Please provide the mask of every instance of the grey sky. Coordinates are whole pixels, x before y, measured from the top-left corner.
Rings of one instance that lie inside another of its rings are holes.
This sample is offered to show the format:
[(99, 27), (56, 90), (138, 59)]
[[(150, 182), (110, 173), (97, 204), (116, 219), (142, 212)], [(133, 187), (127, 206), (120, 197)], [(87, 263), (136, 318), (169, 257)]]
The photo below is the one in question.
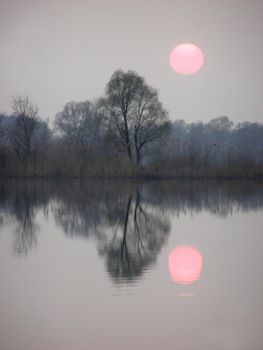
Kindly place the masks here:
[[(147, 82), (159, 90), (161, 100), (173, 119), (183, 118), (187, 121), (206, 120), (222, 115), (226, 115), (236, 122), (247, 120), (254, 121), (263, 121), (263, 0), (146, 0), (142, 1), (112, 0), (51, 0), (0, 0), (0, 110), (10, 112), (10, 100), (13, 94), (26, 94), (39, 105), (41, 117), (53, 120), (54, 116), (66, 102), (73, 100), (79, 101), (94, 98), (103, 94), (105, 85), (114, 71), (119, 68), (135, 70), (146, 78)], [(169, 65), (169, 54), (172, 48), (181, 42), (193, 42), (201, 47), (205, 55), (205, 65), (198, 74), (191, 76), (181, 76), (172, 71)]]

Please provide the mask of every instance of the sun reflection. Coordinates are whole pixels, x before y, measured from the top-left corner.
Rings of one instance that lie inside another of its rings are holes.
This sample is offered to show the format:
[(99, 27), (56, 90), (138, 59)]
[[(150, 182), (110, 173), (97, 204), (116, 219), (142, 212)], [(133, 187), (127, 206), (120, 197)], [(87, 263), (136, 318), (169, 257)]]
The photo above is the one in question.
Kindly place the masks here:
[(169, 258), (169, 270), (172, 280), (177, 283), (182, 285), (186, 285), (191, 284), (199, 280), (202, 269), (202, 256), (200, 252), (196, 248), (192, 246), (178, 246), (170, 253)]

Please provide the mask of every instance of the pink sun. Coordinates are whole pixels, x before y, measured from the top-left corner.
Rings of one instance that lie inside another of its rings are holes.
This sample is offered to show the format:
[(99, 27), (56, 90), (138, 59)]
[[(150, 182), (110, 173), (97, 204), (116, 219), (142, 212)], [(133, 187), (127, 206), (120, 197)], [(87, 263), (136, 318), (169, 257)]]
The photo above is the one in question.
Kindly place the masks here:
[(195, 73), (199, 71), (202, 67), (204, 63), (204, 55), (201, 49), (197, 46), (193, 44), (189, 43), (185, 43), (177, 46), (173, 49), (170, 55), (170, 65), (177, 73), (185, 75), (190, 75)]

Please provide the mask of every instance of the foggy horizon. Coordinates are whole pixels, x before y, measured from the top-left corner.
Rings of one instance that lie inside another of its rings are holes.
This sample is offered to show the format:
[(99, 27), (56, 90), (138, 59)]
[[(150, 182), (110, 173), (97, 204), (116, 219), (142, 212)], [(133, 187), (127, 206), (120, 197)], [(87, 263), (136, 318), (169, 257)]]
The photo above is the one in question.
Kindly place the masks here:
[[(246, 121), (263, 122), (263, 107), (262, 91), (263, 71), (262, 65), (263, 49), (259, 44), (263, 33), (262, 18), (263, 2), (256, 0), (249, 2), (233, 0), (220, 2), (203, 0), (199, 1), (146, 1), (142, 4), (115, 0), (108, 3), (79, 0), (73, 2), (58, 0), (52, 1), (12, 0), (8, 2), (1, 0), (0, 5), (0, 92), (0, 111), (11, 113), (10, 101), (13, 95), (26, 95), (39, 106), (40, 116), (53, 122), (55, 116), (67, 102), (76, 101), (92, 100), (104, 94), (104, 89), (112, 74), (118, 69), (133, 70), (145, 78), (146, 82), (158, 90), (160, 99), (172, 120), (183, 119), (187, 122), (207, 121), (223, 115), (227, 116), (235, 123)], [(204, 52), (205, 64), (197, 74), (190, 76), (182, 76), (174, 72), (169, 64), (169, 55), (174, 46), (184, 42), (191, 42), (199, 46)]]

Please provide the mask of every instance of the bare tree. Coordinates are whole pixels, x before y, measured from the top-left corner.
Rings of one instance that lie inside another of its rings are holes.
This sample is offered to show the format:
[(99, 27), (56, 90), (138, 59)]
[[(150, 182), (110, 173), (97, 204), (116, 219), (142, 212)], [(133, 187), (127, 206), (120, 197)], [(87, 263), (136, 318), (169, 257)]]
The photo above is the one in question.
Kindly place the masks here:
[(145, 80), (135, 72), (131, 71), (125, 72), (118, 70), (112, 76), (106, 87), (106, 94), (105, 98), (101, 99), (100, 103), (107, 117), (107, 125), (109, 134), (116, 145), (120, 148), (125, 150), (131, 161), (134, 156), (138, 165), (142, 159), (143, 151), (148, 143), (159, 142), (168, 125), (168, 121), (167, 114), (159, 100), (157, 91), (146, 84)]
[(71, 102), (66, 104), (61, 112), (56, 115), (55, 122), (55, 130), (59, 131), (66, 143), (67, 148), (71, 150), (77, 157), (77, 161), (79, 165), (79, 172), (80, 176), (83, 176), (87, 167), (87, 163), (98, 156), (101, 150), (103, 133), (103, 116), (98, 110), (96, 103), (92, 103), (88, 100), (83, 102)]
[(27, 159), (31, 152), (32, 148), (33, 135), (38, 123), (38, 107), (31, 102), (28, 97), (23, 97), (19, 96), (13, 98), (11, 106), (12, 106), (15, 118), (15, 124), (12, 128), (10, 134), (12, 143), (16, 150), (17, 154), (21, 154)]
[(62, 111), (56, 115), (55, 120), (55, 128), (72, 144), (79, 145), (83, 145), (88, 143), (93, 142), (101, 136), (102, 132), (102, 116), (98, 112), (95, 104), (94, 104), (89, 101), (85, 101), (83, 102), (70, 102), (65, 105)]

